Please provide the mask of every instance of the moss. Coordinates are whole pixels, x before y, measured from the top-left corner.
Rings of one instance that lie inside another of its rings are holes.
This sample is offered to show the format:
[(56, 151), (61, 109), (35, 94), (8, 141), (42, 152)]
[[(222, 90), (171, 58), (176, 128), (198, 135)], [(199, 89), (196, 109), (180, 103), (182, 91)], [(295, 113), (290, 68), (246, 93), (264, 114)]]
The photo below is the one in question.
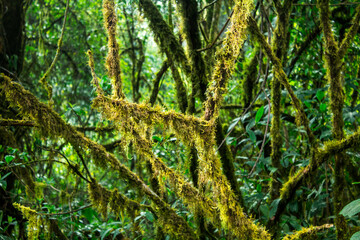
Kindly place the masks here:
[(105, 220), (107, 218), (108, 208), (107, 210), (110, 197), (110, 191), (102, 187), (102, 186), (95, 182), (93, 182), (88, 184), (88, 190), (91, 202), (92, 202), (93, 206), (97, 209), (99, 213), (101, 213)]
[[(282, 153), (281, 149), (283, 143), (281, 133), (281, 84), (278, 73), (271, 79), (271, 113), (272, 115), (270, 131), (271, 145), (271, 160), (272, 166), (278, 168), (272, 175), (270, 187), (270, 195), (272, 200), (276, 199), (279, 195), (279, 191), (281, 187), (281, 180), (283, 177), (283, 168), (281, 164)], [(279, 60), (284, 67), (286, 60), (287, 44), (287, 40), (289, 20), (290, 15), (292, 7), (292, 1), (285, 1), (283, 6), (277, 6), (277, 14), (276, 27), (274, 32), (274, 36), (272, 40), (272, 49)], [(275, 68), (273, 72), (276, 72)]]
[(212, 78), (207, 94), (207, 100), (205, 104), (205, 111), (204, 118), (205, 120), (216, 119), (219, 111), (221, 102), (226, 89), (227, 83), (233, 71), (235, 65), (235, 61), (239, 55), (242, 45), (246, 38), (247, 20), (250, 15), (252, 5), (252, 1), (237, 1), (235, 4), (233, 14), (230, 21), (230, 27), (226, 34), (223, 44), (223, 48), (218, 53), (216, 57), (217, 61), (213, 71)]
[(108, 71), (108, 75), (112, 80), (113, 97), (118, 98), (123, 98), (124, 96), (122, 90), (122, 83), (120, 65), (119, 45), (116, 40), (117, 17), (115, 11), (115, 5), (114, 0), (103, 0), (103, 6), (104, 24), (108, 34), (108, 54), (106, 60), (106, 67)]
[(99, 81), (96, 75), (95, 71), (95, 67), (93, 55), (91, 50), (88, 50), (87, 53), (89, 60), (88, 64), (90, 68), (93, 80), (92, 81), (93, 85), (96, 87), (96, 91), (98, 95), (104, 95), (104, 92), (100, 86)]
[(222, 166), (222, 171), (223, 173), (226, 177), (230, 184), (232, 190), (235, 194), (237, 200), (243, 208), (245, 206), (241, 191), (235, 175), (235, 169), (233, 161), (233, 156), (227, 144), (222, 144), (223, 140), (225, 139), (225, 135), (224, 135), (222, 126), (219, 119), (218, 118), (216, 125), (216, 142), (217, 146), (221, 146), (218, 150)]
[[(81, 147), (85, 150), (89, 150), (91, 156), (97, 166), (104, 168), (110, 167), (118, 173), (120, 178), (126, 180), (132, 188), (138, 189), (142, 193), (146, 195), (156, 204), (158, 208), (165, 209), (167, 210), (158, 214), (168, 215), (169, 213), (172, 220), (166, 224), (179, 223), (179, 225), (173, 226), (171, 227), (177, 230), (178, 235), (179, 233), (190, 234), (190, 239), (194, 238), (192, 231), (184, 219), (179, 216), (164, 202), (134, 173), (116, 159), (114, 155), (107, 152), (104, 147), (94, 142), (75, 130), (72, 126), (68, 124), (52, 109), (48, 106), (40, 102), (29, 92), (6, 76), (1, 75), (0, 82), (0, 88), (5, 91), (7, 100), (14, 106), (20, 108), (20, 114), (34, 120), (39, 126), (44, 135), (50, 135), (53, 137), (61, 137), (72, 144), (75, 147)], [(95, 187), (93, 196), (103, 193)], [(101, 210), (104, 212), (104, 206)]]
[[(318, 4), (320, 11), (320, 21), (324, 33), (325, 51), (324, 57), (325, 59), (325, 64), (327, 71), (327, 77), (330, 84), (329, 90), (330, 92), (330, 106), (332, 113), (332, 124), (333, 126), (332, 131), (333, 135), (336, 140), (342, 140), (344, 137), (344, 130), (343, 109), (345, 97), (342, 75), (343, 58), (348, 48), (349, 40), (353, 38), (355, 33), (352, 31), (356, 31), (359, 25), (360, 13), (360, 9), (358, 6), (356, 16), (357, 22), (353, 24), (349, 32), (343, 41), (339, 48), (338, 44), (335, 40), (329, 16), (330, 16), (329, 0), (318, 0)], [(345, 154), (342, 152), (334, 154), (335, 164), (334, 204), (336, 216), (335, 222), (337, 239), (348, 239), (348, 234), (349, 230), (345, 218), (339, 214), (346, 203), (345, 195), (346, 196), (345, 188), (346, 182), (344, 173), (347, 159)]]
[[(20, 211), (27, 220), (28, 218), (27, 235), (29, 240), (35, 240), (39, 239), (39, 236), (42, 228), (44, 228), (44, 230), (45, 234), (45, 239), (50, 239), (50, 229), (48, 229), (48, 220), (40, 215), (34, 210), (28, 207), (26, 207), (17, 203), (12, 204)], [(48, 230), (46, 233), (45, 230)]]
[(274, 72), (275, 78), (277, 78), (285, 88), (289, 94), (292, 101), (292, 104), (297, 112), (298, 118), (297, 124), (299, 127), (302, 126), (304, 127), (307, 133), (309, 140), (310, 144), (314, 149), (317, 148), (318, 143), (314, 135), (309, 126), (309, 121), (305, 112), (303, 106), (300, 101), (295, 94), (290, 84), (284, 71), (280, 60), (275, 54), (262, 33), (260, 31), (254, 18), (252, 17), (248, 18), (249, 27), (248, 29), (252, 37), (259, 43), (261, 47), (274, 65)]
[(47, 187), (47, 184), (39, 182), (35, 182), (35, 197), (38, 199), (43, 199), (44, 197), (44, 188)]
[(313, 226), (306, 228), (301, 229), (301, 230), (294, 233), (290, 235), (285, 236), (283, 239), (284, 240), (310, 240), (317, 239), (317, 233), (319, 232), (333, 227), (333, 225), (331, 224), (324, 224), (326, 225), (318, 226)]
[(66, 21), (69, 8), (69, 1), (67, 1), (62, 28), (60, 37), (59, 38), (57, 45), (57, 48), (55, 56), (51, 64), (42, 77), (39, 81), (40, 83), (44, 85), (45, 88), (48, 93), (48, 97), (50, 101), (50, 104), (52, 104), (52, 86), (48, 83), (47, 79), (55, 65), (59, 57), (62, 44), (65, 30)]
[[(180, 109), (182, 113), (186, 113), (185, 112), (188, 106), (188, 102), (187, 98), (188, 94), (183, 81), (178, 70), (173, 61), (170, 62), (170, 67), (174, 81), (175, 81), (176, 95), (177, 102)], [(167, 56), (170, 57), (172, 56), (168, 53)]]
[(257, 75), (258, 61), (256, 53), (252, 58), (251, 60), (248, 64), (244, 73), (245, 77), (246, 75), (244, 82), (243, 81), (244, 97), (244, 107), (247, 108), (250, 104), (253, 99), (253, 94), (254, 86), (256, 79)]
[(195, 234), (193, 232), (189, 227), (185, 220), (181, 218), (177, 215), (173, 209), (166, 205), (162, 207), (157, 208), (156, 212), (149, 206), (144, 205), (137, 202), (128, 198), (124, 195), (120, 193), (117, 189), (110, 191), (106, 189), (96, 182), (92, 182), (88, 187), (91, 201), (101, 214), (105, 217), (107, 216), (108, 208), (112, 211), (117, 215), (121, 212), (125, 212), (133, 219), (137, 216), (140, 209), (145, 208), (150, 211), (154, 214), (159, 217), (157, 224), (162, 227), (165, 232), (172, 236), (176, 239), (197, 239)]
[(188, 74), (190, 73), (190, 67), (186, 56), (184, 50), (168, 25), (163, 18), (160, 12), (155, 5), (151, 0), (139, 0), (139, 6), (142, 10), (145, 16), (149, 21), (149, 25), (153, 32), (155, 36), (155, 40), (159, 43), (161, 51), (164, 53), (168, 52), (172, 55), (172, 59), (178, 63), (182, 65), (184, 71)]
[(200, 32), (199, 29), (198, 24), (193, 24), (198, 22), (199, 19), (198, 8), (196, 0), (178, 0), (177, 4), (180, 15), (181, 23), (181, 29), (184, 36), (186, 40), (188, 49), (188, 53), (190, 61), (191, 71), (192, 93), (193, 97), (198, 96), (204, 102), (206, 98), (205, 94), (207, 86), (206, 71), (204, 59), (202, 57), (201, 52), (196, 51), (201, 48)]

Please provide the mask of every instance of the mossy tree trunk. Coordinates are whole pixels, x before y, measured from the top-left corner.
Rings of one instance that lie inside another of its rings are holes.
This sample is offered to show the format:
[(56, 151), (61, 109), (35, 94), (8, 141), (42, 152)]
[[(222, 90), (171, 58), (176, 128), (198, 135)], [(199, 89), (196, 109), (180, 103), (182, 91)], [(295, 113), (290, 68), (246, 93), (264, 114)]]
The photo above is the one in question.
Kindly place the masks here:
[[(357, 12), (353, 20), (353, 24), (345, 38), (338, 44), (335, 39), (330, 21), (330, 17), (329, 0), (319, 0), (318, 4), (320, 11), (320, 21), (324, 35), (325, 49), (325, 63), (327, 71), (327, 77), (330, 84), (330, 107), (333, 114), (332, 119), (332, 131), (334, 139), (339, 140), (344, 139), (344, 121), (343, 117), (344, 97), (343, 77), (342, 73), (343, 63), (343, 59), (350, 43), (354, 37), (359, 25), (360, 13), (360, 7), (357, 8)], [(334, 154), (335, 165), (334, 200), (334, 207), (336, 216), (335, 221), (337, 239), (344, 240), (350, 238), (349, 229), (344, 216), (340, 215), (339, 213), (346, 204), (346, 190), (345, 167), (350, 165), (346, 162), (347, 156), (343, 153)]]
[[(279, 197), (280, 193), (281, 183), (284, 177), (283, 167), (281, 163), (282, 155), (282, 142), (283, 144), (281, 133), (281, 122), (280, 118), (281, 112), (281, 84), (274, 68), (274, 76), (271, 82), (271, 108), (272, 118), (270, 131), (271, 141), (271, 162), (273, 167), (277, 168), (277, 169), (272, 176), (270, 194), (272, 201)], [(276, 30), (275, 28), (274, 36), (272, 42), (272, 48), (276, 56), (281, 62), (284, 67), (286, 60), (287, 46), (288, 48), (287, 40), (289, 24), (289, 19), (292, 7), (292, 0), (286, 0), (282, 5), (280, 1), (274, 1), (277, 13)]]
[[(25, 25), (26, 1), (22, 0), (4, 0), (0, 2), (0, 73), (16, 78), (20, 75), (23, 67), (24, 56), (25, 30), (24, 32)], [(0, 188), (0, 208), (3, 212), (2, 219), (8, 219), (8, 217), (13, 217), (19, 222), (19, 239), (25, 239), (25, 220), (20, 211), (13, 206), (12, 198), (9, 193), (15, 186), (16, 177), (12, 174), (6, 179), (7, 185), (6, 189)], [(13, 132), (4, 127), (0, 127), (0, 145), (5, 146), (18, 147), (18, 143), (19, 137), (15, 137)], [(18, 117), (16, 111), (6, 111), (10, 108), (3, 93), (0, 93), (0, 101), (1, 117), (6, 117), (12, 119)], [(1, 224), (2, 229), (6, 229), (5, 234), (10, 236), (15, 227), (14, 225), (7, 226), (4, 220)], [(30, 174), (27, 170), (23, 170), (24, 175), (30, 178)], [(3, 159), (7, 151), (0, 153), (0, 159)], [(25, 130), (20, 128), (20, 133)], [(1, 177), (5, 174), (1, 171)]]

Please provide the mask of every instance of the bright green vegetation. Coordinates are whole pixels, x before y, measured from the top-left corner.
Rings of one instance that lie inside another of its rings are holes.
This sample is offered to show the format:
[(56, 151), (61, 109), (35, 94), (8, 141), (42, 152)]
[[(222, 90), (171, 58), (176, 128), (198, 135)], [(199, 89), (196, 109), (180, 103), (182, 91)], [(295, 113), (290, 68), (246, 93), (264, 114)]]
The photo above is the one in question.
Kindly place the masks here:
[(359, 85), (360, 81), (359, 42), (360, 7), (357, 2), (299, 1), (205, 0), (133, 0), (74, 1), (56, 0), (3, 0), (0, 7), (0, 78), (0, 239), (237, 239), (254, 240), (287, 239), (354, 239), (359, 233), (360, 225), (358, 200), (360, 172)]

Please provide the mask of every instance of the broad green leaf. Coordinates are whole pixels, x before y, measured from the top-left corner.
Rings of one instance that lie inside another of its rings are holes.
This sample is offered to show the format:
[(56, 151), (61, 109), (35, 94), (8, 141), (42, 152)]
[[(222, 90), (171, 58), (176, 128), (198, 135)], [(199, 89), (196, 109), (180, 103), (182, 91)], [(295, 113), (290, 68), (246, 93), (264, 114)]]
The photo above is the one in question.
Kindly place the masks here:
[(321, 112), (325, 112), (327, 108), (327, 105), (325, 103), (321, 103), (320, 106), (320, 110)]
[(152, 138), (154, 142), (161, 142), (162, 141), (161, 137), (155, 135), (153, 136), (152, 137)]
[(249, 135), (249, 136), (251, 140), (251, 141), (255, 143), (256, 142), (256, 138), (255, 134), (252, 130), (248, 129), (246, 130)]
[(279, 202), (280, 202), (280, 199), (277, 199), (275, 200), (271, 203), (270, 210), (269, 218), (271, 219), (275, 214), (277, 210)]
[(261, 106), (258, 110), (255, 117), (255, 122), (258, 123), (261, 119), (264, 113), (264, 106)]
[(348, 204), (341, 210), (340, 214), (341, 214), (346, 217), (351, 217), (359, 213), (360, 211), (360, 199), (357, 199)]
[(235, 118), (235, 120), (234, 118), (228, 128), (227, 132), (229, 132), (237, 125), (240, 120), (240, 118)]
[(148, 212), (146, 212), (145, 217), (151, 222), (153, 222), (154, 221), (154, 217), (152, 213)]
[(6, 155), (5, 157), (5, 161), (9, 164), (15, 157), (16, 156), (10, 155)]
[(311, 108), (311, 105), (308, 101), (304, 101), (304, 103), (307, 108)]
[(325, 94), (325, 92), (320, 90), (318, 92), (317, 90), (316, 96), (319, 101), (320, 101), (324, 98)]
[(351, 240), (360, 240), (360, 231), (358, 232), (356, 232), (355, 235), (354, 233), (350, 239)]

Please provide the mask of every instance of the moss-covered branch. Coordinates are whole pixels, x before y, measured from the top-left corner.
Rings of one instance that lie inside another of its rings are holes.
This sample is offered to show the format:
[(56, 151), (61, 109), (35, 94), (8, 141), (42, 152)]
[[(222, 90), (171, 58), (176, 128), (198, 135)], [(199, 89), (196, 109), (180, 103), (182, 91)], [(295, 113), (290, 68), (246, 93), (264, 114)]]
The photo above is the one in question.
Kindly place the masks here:
[(356, 9), (356, 13), (352, 21), (354, 23), (348, 31), (345, 37), (341, 43), (338, 50), (339, 58), (342, 59), (345, 55), (357, 32), (358, 32), (360, 21), (360, 7), (359, 5)]
[(105, 114), (109, 120), (120, 122), (133, 121), (139, 124), (143, 124), (148, 126), (152, 126), (155, 124), (164, 123), (164, 127), (172, 129), (178, 133), (186, 142), (190, 142), (194, 141), (193, 137), (195, 134), (199, 134), (206, 138), (213, 138), (213, 128), (210, 126), (208, 121), (191, 116), (186, 115), (172, 111), (164, 111), (159, 107), (151, 107), (146, 104), (139, 104), (133, 103), (120, 99), (115, 100), (104, 96), (98, 96), (94, 101), (93, 106), (101, 112)]
[(358, 131), (351, 135), (341, 140), (335, 140), (326, 142), (322, 148), (314, 152), (309, 165), (299, 170), (292, 176), (291, 176), (287, 182), (283, 184), (281, 191), (280, 200), (277, 211), (273, 220), (275, 222), (279, 220), (279, 218), (285, 209), (288, 203), (292, 200), (295, 195), (296, 190), (300, 187), (302, 182), (304, 182), (308, 179), (312, 179), (316, 170), (322, 164), (332, 156), (333, 156), (337, 153), (340, 153), (350, 148), (356, 148), (360, 143), (360, 128)]
[(43, 84), (48, 93), (49, 100), (52, 100), (52, 87), (47, 81), (47, 79), (55, 65), (60, 55), (65, 29), (67, 16), (69, 8), (69, 0), (67, 0), (63, 23), (61, 33), (57, 44), (57, 48), (55, 56), (51, 64), (39, 81), (42, 85)]
[(166, 72), (169, 67), (169, 61), (167, 60), (165, 60), (162, 65), (160, 69), (156, 74), (155, 78), (153, 81), (153, 88), (150, 96), (149, 103), (152, 107), (155, 104), (159, 90), (160, 84), (160, 80), (161, 80), (163, 76)]
[(151, 108), (146, 105), (138, 105), (121, 100), (113, 100), (99, 95), (94, 102), (94, 107), (98, 109), (106, 118), (115, 122), (119, 127), (125, 138), (131, 138), (139, 153), (148, 159), (152, 164), (153, 168), (160, 177), (162, 176), (170, 181), (181, 198), (194, 209), (198, 208), (203, 211), (204, 215), (209, 219), (215, 220), (213, 212), (209, 211), (212, 207), (206, 207), (208, 200), (200, 199), (201, 195), (195, 197), (196, 191), (191, 188), (188, 183), (165, 165), (162, 161), (155, 157), (152, 151), (150, 142), (146, 140), (144, 130), (152, 126), (156, 123), (161, 123), (167, 127), (172, 128), (176, 133), (186, 144), (190, 145), (194, 144), (198, 150), (199, 158), (199, 169), (201, 169), (199, 176), (199, 183), (202, 184), (210, 182), (213, 186), (214, 192), (220, 211), (220, 217), (222, 225), (227, 229), (231, 231), (240, 239), (268, 239), (269, 235), (263, 228), (255, 225), (251, 220), (246, 218), (231, 188), (229, 183), (221, 169), (221, 164), (220, 160), (216, 154), (214, 147), (216, 145), (213, 128), (207, 125), (207, 121), (201, 120), (191, 116), (185, 116), (171, 111), (167, 112), (162, 112), (158, 109)]
[(212, 81), (207, 93), (207, 100), (205, 104), (204, 120), (217, 119), (223, 95), (226, 90), (227, 83), (233, 71), (236, 60), (240, 52), (242, 45), (246, 38), (246, 31), (250, 14), (252, 7), (252, 1), (245, 0), (247, 1), (236, 1), (231, 20), (231, 25), (224, 40), (223, 46), (217, 54), (217, 62), (214, 68), (212, 76)]
[(333, 227), (333, 225), (331, 224), (325, 224), (321, 226), (312, 226), (308, 228), (303, 228), (303, 229), (292, 234), (284, 237), (283, 240), (292, 240), (311, 239), (317, 239), (317, 233), (321, 231), (326, 230)]
[(156, 41), (159, 43), (161, 51), (164, 53), (168, 52), (172, 54), (173, 60), (183, 66), (183, 70), (187, 73), (190, 73), (190, 67), (184, 50), (180, 44), (178, 40), (173, 33), (171, 29), (164, 19), (154, 3), (150, 0), (139, 0), (139, 6), (142, 10), (145, 17), (149, 20), (149, 25), (155, 36)]
[(103, 0), (103, 8), (104, 24), (107, 31), (108, 37), (108, 54), (106, 60), (106, 65), (108, 72), (109, 77), (112, 79), (112, 90), (114, 98), (123, 98), (124, 96), (122, 89), (122, 83), (120, 66), (119, 45), (116, 40), (117, 18), (115, 10), (115, 5), (114, 0)]
[(207, 84), (205, 64), (204, 60), (202, 57), (201, 52), (195, 51), (201, 48), (200, 31), (197, 23), (199, 19), (198, 9), (196, 0), (178, 0), (177, 3), (181, 18), (182, 22), (182, 30), (184, 34), (187, 43), (191, 69), (192, 94), (192, 98), (198, 95), (203, 102), (206, 98), (205, 92), (206, 93)]
[[(278, 180), (283, 178), (283, 168), (281, 164), (282, 151), (281, 150), (283, 141), (281, 135), (281, 122), (280, 118), (281, 114), (281, 81), (278, 74), (275, 74), (271, 82), (271, 111), (272, 115), (270, 132), (271, 144), (271, 162), (273, 167), (278, 169), (272, 174), (270, 192), (271, 199), (276, 199), (279, 195), (279, 191), (281, 187), (281, 182), (282, 181)], [(286, 55), (288, 46), (287, 41), (289, 20), (292, 7), (292, 0), (286, 0), (283, 5), (280, 3), (277, 4), (277, 15), (276, 26), (273, 39), (272, 40), (272, 49), (276, 56), (279, 60), (282, 65), (286, 62)], [(274, 72), (276, 72), (276, 66), (274, 66)], [(273, 233), (276, 231), (274, 227)]]
[[(46, 105), (38, 101), (36, 97), (26, 90), (20, 85), (11, 81), (11, 79), (6, 76), (2, 75), (0, 79), (0, 89), (3, 89), (6, 95), (6, 99), (15, 107), (19, 107), (21, 115), (26, 116), (34, 120), (39, 126), (43, 134), (55, 137), (61, 137), (70, 143), (75, 147), (80, 147), (85, 150), (89, 151), (95, 164), (100, 167), (105, 168), (109, 167), (119, 173), (120, 178), (128, 181), (131, 186), (149, 197), (157, 206), (159, 208), (158, 215), (167, 215), (175, 211), (170, 207), (157, 195), (134, 173), (116, 159), (114, 155), (107, 152), (104, 147), (89, 139), (77, 131), (70, 125), (65, 122), (57, 113)], [(193, 235), (189, 236), (186, 233), (192, 232), (184, 219), (175, 214), (171, 214), (172, 220), (168, 223), (180, 224), (173, 227), (178, 228), (184, 233), (183, 237), (186, 239), (194, 239)]]
[[(325, 64), (327, 71), (327, 77), (330, 84), (330, 105), (333, 116), (332, 117), (332, 132), (335, 139), (340, 140), (344, 138), (344, 127), (343, 110), (345, 98), (345, 93), (342, 81), (343, 77), (342, 74), (343, 58), (351, 41), (352, 41), (359, 26), (360, 14), (360, 7), (357, 8), (357, 12), (354, 19), (354, 23), (346, 36), (339, 47), (335, 39), (330, 20), (330, 13), (329, 0), (318, 0), (318, 5), (320, 12), (320, 22), (324, 33), (325, 51)], [(335, 179), (334, 187), (334, 206), (336, 215), (335, 222), (337, 238), (340, 240), (348, 239), (349, 235), (349, 230), (344, 216), (340, 215), (339, 213), (346, 204), (344, 197), (344, 187), (346, 184), (345, 174), (344, 173), (346, 164), (346, 155), (343, 153), (337, 153), (334, 155), (335, 163), (335, 171), (334, 175)]]
[(264, 50), (267, 55), (273, 63), (275, 71), (275, 75), (280, 81), (288, 92), (292, 101), (294, 107), (297, 112), (297, 124), (304, 127), (307, 133), (310, 143), (312, 147), (316, 148), (317, 142), (315, 137), (309, 126), (309, 121), (306, 115), (303, 107), (300, 101), (295, 94), (291, 86), (283, 69), (282, 65), (280, 61), (276, 56), (271, 47), (267, 42), (264, 35), (260, 31), (254, 18), (249, 16), (248, 20), (249, 24), (249, 30), (251, 34)]

